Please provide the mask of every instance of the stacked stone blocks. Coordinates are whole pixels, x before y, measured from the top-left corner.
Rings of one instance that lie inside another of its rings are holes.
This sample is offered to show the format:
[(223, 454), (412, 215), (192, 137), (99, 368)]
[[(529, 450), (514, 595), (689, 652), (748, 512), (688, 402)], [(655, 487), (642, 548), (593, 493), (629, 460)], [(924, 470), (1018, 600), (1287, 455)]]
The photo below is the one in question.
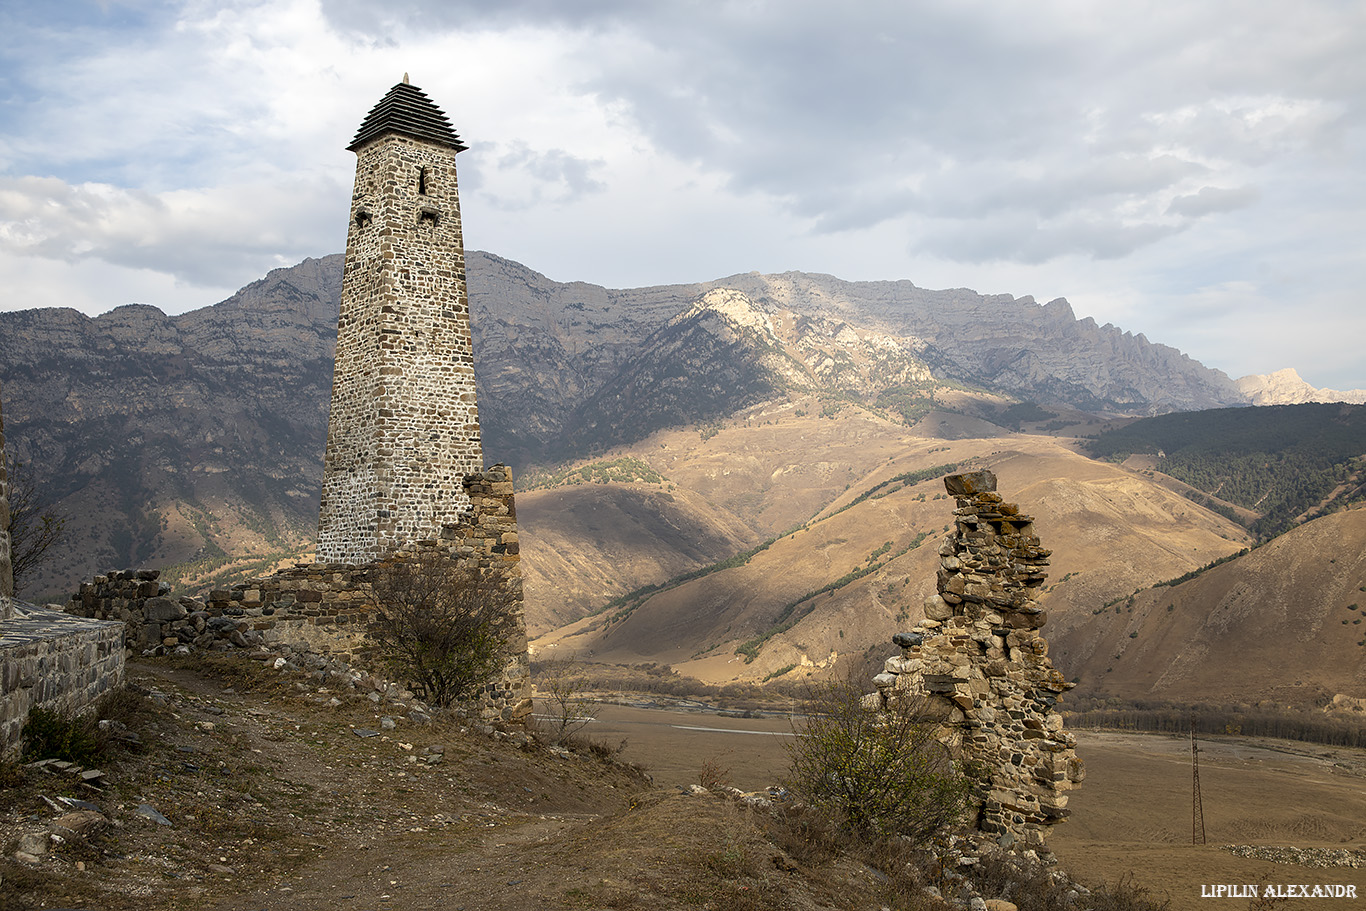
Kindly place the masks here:
[(377, 559), (408, 542), (433, 537), (443, 525), (452, 524), (469, 504), (462, 494), (462, 477), (483, 469), (455, 158), (458, 149), (390, 132), (357, 148), (357, 171), (348, 236), (320, 517), (318, 552), (320, 561), (354, 563)]
[(1070, 686), (1047, 658), (1047, 644), (1039, 632), (1047, 617), (1034, 597), (1044, 580), (1049, 554), (1034, 533), (1031, 519), (996, 494), (996, 478), (989, 470), (946, 477), (946, 490), (956, 497), (955, 526), (941, 547), (937, 594), (925, 602), (925, 620), (893, 639), (903, 652), (887, 661), (884, 672), (873, 679), (879, 691), (870, 698), (874, 707), (884, 707), (899, 699), (922, 700), (928, 716), (945, 724), (944, 741), (985, 776), (976, 809), (974, 828), (1005, 845), (1044, 846), (1047, 828), (1068, 816), (1066, 792), (1084, 778), (1084, 767), (1074, 751), (1075, 737), (1064, 731), (1057, 698)]
[(74, 713), (94, 703), (101, 695), (123, 684), (125, 663), (121, 625), (79, 619), (51, 610), (18, 604), (0, 634), (0, 756), (8, 756), (20, 747), (20, 733), (31, 709), (38, 708)]
[(9, 493), (9, 485), (5, 455), (3, 412), (0, 407), (0, 621), (11, 619), (13, 612), (11, 600), (14, 593), (12, 567), (11, 541), (8, 528), (10, 516)]

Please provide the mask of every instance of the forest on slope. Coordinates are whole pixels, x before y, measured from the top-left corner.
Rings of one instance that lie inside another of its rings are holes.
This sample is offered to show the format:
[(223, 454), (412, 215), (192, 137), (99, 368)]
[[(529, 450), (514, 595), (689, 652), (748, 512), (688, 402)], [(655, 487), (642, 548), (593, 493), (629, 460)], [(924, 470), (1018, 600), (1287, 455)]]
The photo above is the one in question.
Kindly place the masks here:
[(1100, 434), (1089, 446), (1092, 456), (1117, 462), (1137, 453), (1157, 456), (1156, 469), (1207, 494), (1257, 512), (1258, 518), (1250, 522), (1209, 500), (1196, 500), (1245, 526), (1261, 540), (1270, 539), (1312, 517), (1329, 513), (1366, 498), (1366, 406), (1341, 404), (1303, 404), (1176, 413), (1148, 418)]

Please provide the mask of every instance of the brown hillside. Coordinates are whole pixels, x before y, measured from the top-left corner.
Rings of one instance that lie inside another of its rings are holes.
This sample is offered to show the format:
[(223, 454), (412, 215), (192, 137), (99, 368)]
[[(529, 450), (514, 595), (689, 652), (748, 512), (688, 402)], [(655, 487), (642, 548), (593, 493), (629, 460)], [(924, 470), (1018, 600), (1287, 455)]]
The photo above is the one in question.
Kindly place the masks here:
[(721, 560), (758, 542), (759, 536), (742, 521), (707, 502), (699, 493), (676, 487), (671, 491), (653, 485), (608, 483), (529, 491), (517, 497), (527, 602), (538, 608), (528, 614), (528, 628), (532, 636), (574, 620), (625, 591)]
[(1314, 520), (1253, 551), (1179, 585), (1146, 590), (1097, 614), (1075, 611), (1061, 619), (1051, 634), (1053, 660), (1069, 677), (1079, 677), (1078, 695), (1226, 702), (1268, 700), (1291, 704), (1321, 703), (1338, 693), (1360, 699), (1366, 692), (1366, 509), (1354, 509)]
[[(728, 505), (743, 519), (772, 528), (799, 516), (798, 503), (816, 517), (740, 566), (717, 572), (547, 634), (535, 644), (538, 650), (570, 651), (608, 662), (660, 661), (708, 681), (761, 679), (791, 666), (813, 669), (887, 645), (893, 633), (920, 618), (923, 599), (933, 591), (938, 545), (955, 508), (937, 477), (912, 486), (892, 485), (851, 506), (862, 494), (897, 475), (944, 464), (990, 467), (1000, 475), (1002, 492), (1037, 518), (1037, 529), (1053, 552), (1053, 578), (1061, 581), (1047, 597), (1048, 608), (1059, 616), (1094, 607), (1144, 585), (1184, 573), (1245, 545), (1239, 528), (1122, 467), (1086, 460), (1049, 436), (1004, 435), (987, 439), (932, 440), (850, 405), (829, 419), (758, 409), (706, 440), (680, 433), (653, 438), (634, 452), (675, 482)], [(735, 648), (761, 638), (754, 660), (747, 664)], [(556, 606), (528, 600), (530, 612), (548, 615)], [(933, 413), (920, 426), (938, 426)], [(819, 463), (805, 456), (819, 451)]]

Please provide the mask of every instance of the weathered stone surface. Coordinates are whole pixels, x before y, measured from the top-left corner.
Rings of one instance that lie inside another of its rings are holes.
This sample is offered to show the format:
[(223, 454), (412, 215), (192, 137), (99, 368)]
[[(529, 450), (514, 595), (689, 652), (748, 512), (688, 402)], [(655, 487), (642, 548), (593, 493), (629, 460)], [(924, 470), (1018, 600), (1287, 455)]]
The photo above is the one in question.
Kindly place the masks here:
[(53, 821), (52, 825), (54, 830), (67, 837), (76, 837), (85, 836), (108, 822), (107, 818), (101, 813), (91, 810), (81, 810), (65, 814)]
[(317, 549), (319, 562), (358, 564), (382, 558), (406, 544), (434, 538), (443, 525), (456, 523), (471, 504), (461, 479), (482, 469), (483, 457), (476, 401), (476, 384), (455, 158), (459, 147), (384, 131), (352, 147), (357, 159), (341, 299)]
[(172, 822), (155, 808), (149, 804), (144, 804), (139, 805), (136, 811), (137, 815), (142, 816), (161, 826), (173, 826)]
[(15, 602), (13, 616), (0, 627), (0, 710), (0, 756), (17, 750), (23, 725), (31, 708), (38, 707), (69, 710), (87, 707), (107, 691), (121, 685), (124, 675), (123, 624), (98, 622)]
[(975, 472), (952, 475), (945, 478), (945, 484), (948, 494), (957, 497), (973, 497), (979, 494), (995, 492), (997, 484), (997, 479), (994, 473), (989, 470), (983, 469)]
[(953, 609), (942, 593), (927, 598), (924, 603), (924, 612), (927, 619), (938, 621), (949, 620), (953, 615)]
[[(1064, 731), (1056, 695), (1069, 687), (1047, 659), (1047, 644), (1037, 632), (1048, 616), (1032, 596), (1044, 582), (1049, 552), (1040, 546), (1029, 519), (995, 493), (995, 475), (983, 471), (945, 478), (946, 489), (957, 497), (954, 528), (939, 550), (938, 594), (925, 601), (926, 617), (911, 634), (902, 633), (894, 640), (904, 651), (875, 680), (883, 705), (904, 697), (925, 701), (925, 709), (947, 719), (942, 740), (954, 751), (988, 769), (987, 794), (976, 808), (975, 829), (1000, 844), (1042, 847), (1046, 829), (1067, 816), (1065, 791), (1082, 780), (1085, 769), (1073, 750), (1075, 739)], [(896, 685), (886, 686), (882, 678), (896, 673)]]
[(13, 612), (11, 598), (14, 593), (9, 526), (10, 513), (9, 500), (9, 485), (6, 467), (3, 416), (3, 404), (0, 400), (0, 621), (9, 620)]
[(899, 647), (905, 649), (913, 647), (920, 644), (923, 640), (924, 634), (918, 630), (911, 632), (902, 632), (898, 633), (893, 636), (893, 643)]
[(167, 621), (183, 619), (189, 614), (186, 608), (177, 601), (162, 597), (150, 597), (143, 603), (143, 614), (145, 619), (149, 621)]

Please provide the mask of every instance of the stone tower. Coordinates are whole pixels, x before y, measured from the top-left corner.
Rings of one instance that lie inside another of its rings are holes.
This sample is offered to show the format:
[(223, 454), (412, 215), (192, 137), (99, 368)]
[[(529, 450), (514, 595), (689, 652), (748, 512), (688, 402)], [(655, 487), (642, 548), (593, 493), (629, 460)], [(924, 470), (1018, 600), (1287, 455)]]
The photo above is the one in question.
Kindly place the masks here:
[(409, 542), (437, 537), (442, 527), (456, 523), (470, 505), (463, 478), (483, 468), (455, 157), (465, 148), (443, 111), (405, 77), (367, 115), (348, 149), (358, 156), (348, 233), (318, 535), (319, 562), (362, 563), (382, 558)]
[(3, 414), (0, 410), (0, 620), (8, 620), (12, 614), (10, 598), (13, 594), (13, 582), (11, 556), (11, 543), (8, 530), (10, 514), (8, 496), (9, 492), (5, 458), (3, 422)]

